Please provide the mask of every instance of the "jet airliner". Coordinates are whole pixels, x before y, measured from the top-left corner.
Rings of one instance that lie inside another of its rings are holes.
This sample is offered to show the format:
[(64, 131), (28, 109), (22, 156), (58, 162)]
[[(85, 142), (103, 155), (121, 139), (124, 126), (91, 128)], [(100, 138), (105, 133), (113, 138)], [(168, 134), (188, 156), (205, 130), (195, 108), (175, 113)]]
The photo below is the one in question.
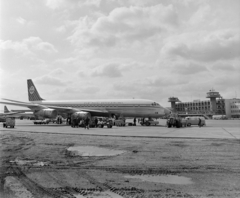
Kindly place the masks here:
[(26, 107), (33, 111), (34, 115), (43, 119), (46, 118), (56, 118), (57, 115), (61, 115), (65, 118), (72, 115), (78, 117), (82, 118), (94, 116), (108, 117), (110, 116), (123, 117), (154, 118), (159, 118), (165, 115), (170, 113), (169, 110), (163, 107), (157, 103), (151, 100), (141, 99), (113, 99), (91, 100), (44, 100), (39, 94), (34, 84), (31, 79), (27, 79), (28, 90), (28, 94), (29, 102), (25, 102), (8, 99), (2, 99), (6, 101), (0, 101), (0, 103), (5, 104)]
[(18, 110), (12, 111), (14, 110), (10, 111), (8, 110), (7, 106), (4, 106), (4, 111), (5, 117), (9, 117), (20, 118), (30, 118), (34, 117), (34, 116), (32, 112), (24, 112), (24, 110)]

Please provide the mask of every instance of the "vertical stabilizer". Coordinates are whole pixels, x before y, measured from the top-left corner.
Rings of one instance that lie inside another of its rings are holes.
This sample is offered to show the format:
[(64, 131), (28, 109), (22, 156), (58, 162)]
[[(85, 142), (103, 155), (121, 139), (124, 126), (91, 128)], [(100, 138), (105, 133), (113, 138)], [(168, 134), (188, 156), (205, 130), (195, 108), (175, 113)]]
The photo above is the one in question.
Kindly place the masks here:
[(45, 100), (41, 98), (36, 88), (31, 79), (29, 79), (27, 80), (28, 90), (28, 95), (29, 101), (38, 101)]
[(4, 113), (9, 113), (10, 112), (7, 107), (8, 106), (4, 106)]

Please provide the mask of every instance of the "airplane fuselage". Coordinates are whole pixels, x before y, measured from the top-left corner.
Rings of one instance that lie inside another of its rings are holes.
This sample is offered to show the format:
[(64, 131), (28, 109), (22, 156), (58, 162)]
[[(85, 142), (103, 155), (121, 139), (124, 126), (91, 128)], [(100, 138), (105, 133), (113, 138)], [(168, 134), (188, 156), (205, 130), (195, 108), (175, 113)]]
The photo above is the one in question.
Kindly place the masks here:
[(166, 113), (164, 108), (154, 101), (142, 99), (114, 99), (110, 100), (81, 100), (73, 101), (75, 100), (61, 101), (52, 101), (48, 100), (38, 101), (31, 102), (35, 104), (40, 104), (46, 106), (70, 107), (72, 108), (79, 109), (84, 109), (104, 111), (109, 112), (109, 114), (113, 114), (118, 116), (129, 117), (146, 117), (157, 118), (162, 117)]

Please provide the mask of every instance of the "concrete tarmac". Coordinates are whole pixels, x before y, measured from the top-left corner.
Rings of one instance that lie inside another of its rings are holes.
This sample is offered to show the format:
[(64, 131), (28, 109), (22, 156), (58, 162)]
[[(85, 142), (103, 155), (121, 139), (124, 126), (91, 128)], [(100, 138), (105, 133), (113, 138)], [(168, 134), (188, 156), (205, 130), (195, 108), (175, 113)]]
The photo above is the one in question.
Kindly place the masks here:
[(36, 125), (33, 124), (33, 121), (27, 120), (16, 120), (16, 125), (14, 129), (10, 128), (7, 129), (3, 128), (0, 130), (9, 130), (13, 131), (37, 133), (70, 134), (94, 135), (103, 136), (109, 136), (132, 137), (143, 137), (166, 138), (189, 138), (216, 139), (240, 139), (240, 120), (206, 120), (206, 126), (199, 128), (196, 124), (190, 127), (178, 128), (167, 128), (165, 125), (167, 120), (158, 120), (160, 125), (154, 126), (142, 126), (138, 124), (135, 126), (131, 126), (119, 127), (113, 126), (113, 128), (107, 128), (106, 126), (103, 128), (90, 128), (89, 130), (82, 128), (73, 128), (64, 124), (58, 125), (59, 124)]
[(240, 172), (240, 152), (240, 120), (206, 120), (206, 126), (202, 127), (194, 126), (183, 128), (166, 128), (166, 120), (159, 120), (159, 126), (133, 126), (106, 128), (92, 128), (88, 130), (83, 128), (74, 128), (61, 124), (35, 125), (29, 120), (16, 120), (15, 128), (0, 128), (0, 197), (7, 198), (32, 198), (36, 197), (53, 198), (59, 197), (64, 198), (93, 198), (106, 197), (113, 198), (118, 197), (122, 198), (151, 197), (166, 197), (173, 198), (178, 197), (196, 198), (209, 197), (213, 198), (240, 197), (240, 188), (239, 184)]

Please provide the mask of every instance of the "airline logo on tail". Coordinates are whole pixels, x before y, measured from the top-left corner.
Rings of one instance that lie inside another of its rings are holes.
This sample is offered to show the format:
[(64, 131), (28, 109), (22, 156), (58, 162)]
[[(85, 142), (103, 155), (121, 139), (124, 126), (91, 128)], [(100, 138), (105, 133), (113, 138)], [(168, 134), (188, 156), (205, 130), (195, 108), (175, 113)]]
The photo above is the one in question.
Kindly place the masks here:
[(29, 79), (27, 80), (28, 90), (28, 95), (29, 101), (38, 101), (45, 100), (41, 98), (38, 92), (31, 79)]
[(29, 89), (29, 93), (32, 94), (34, 93), (35, 89), (32, 85)]

